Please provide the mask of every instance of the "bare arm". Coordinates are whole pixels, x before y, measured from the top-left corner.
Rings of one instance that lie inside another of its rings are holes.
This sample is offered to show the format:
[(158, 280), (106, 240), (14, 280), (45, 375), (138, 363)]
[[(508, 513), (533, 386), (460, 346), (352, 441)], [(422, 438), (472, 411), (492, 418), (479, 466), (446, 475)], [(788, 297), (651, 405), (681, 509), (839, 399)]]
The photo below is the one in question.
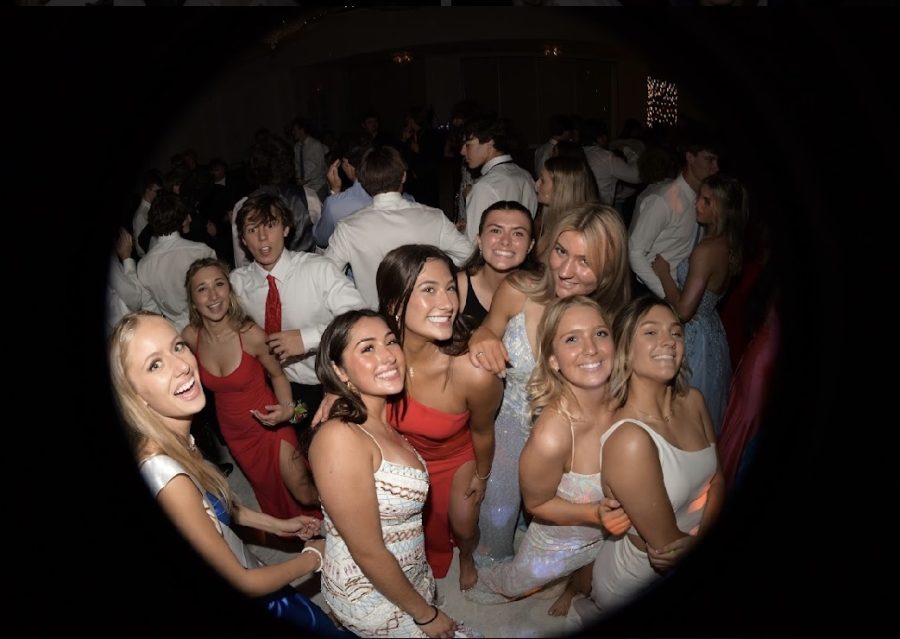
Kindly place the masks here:
[(292, 395), (290, 384), (280, 364), (270, 350), (266, 343), (266, 334), (258, 325), (254, 324), (243, 333), (244, 349), (260, 361), (269, 376), (278, 404), (264, 406), (266, 413), (256, 410), (252, 414), (264, 425), (270, 426), (287, 421), (293, 416)]
[[(652, 566), (659, 572), (664, 572), (675, 566), (693, 546), (697, 539), (705, 534), (717, 518), (723, 504), (725, 495), (725, 485), (717, 457), (716, 470), (710, 482), (707, 492), (703, 515), (696, 534), (684, 537), (657, 549), (652, 547), (648, 547), (648, 555)], [(688, 402), (688, 409), (695, 412), (702, 426), (707, 442), (714, 446), (716, 440), (713, 426), (704, 400), (701, 393), (695, 389), (691, 389)]]
[(602, 481), (608, 489), (607, 494), (612, 494), (622, 505), (641, 537), (650, 547), (661, 548), (667, 544), (687, 535), (678, 529), (673, 509), (664, 485), (657, 447), (648, 434), (635, 424), (624, 424), (615, 432), (609, 436), (602, 451)]
[(297, 536), (305, 540), (319, 533), (321, 526), (321, 519), (304, 515), (299, 515), (289, 519), (283, 519), (259, 512), (238, 504), (233, 513), (234, 521), (242, 526), (253, 528), (285, 537)]
[(363, 573), (380, 593), (416, 620), (428, 620), (434, 613), (432, 607), (415, 589), (403, 572), (396, 558), (386, 547), (383, 540), (378, 504), (373, 477), (374, 455), (379, 455), (371, 443), (362, 439), (366, 436), (349, 425), (336, 420), (330, 420), (320, 427), (310, 447), (310, 459), (315, 482), (319, 489), (321, 502), (344, 541), (352, 557)]
[(177, 475), (157, 495), (160, 505), (195, 550), (235, 588), (248, 596), (255, 597), (271, 593), (318, 568), (320, 563), (314, 553), (302, 553), (282, 563), (246, 570), (239, 562), (224, 539), (219, 533), (203, 506), (201, 494), (187, 475)]
[(713, 264), (712, 253), (707, 245), (699, 244), (693, 251), (689, 259), (688, 272), (683, 289), (679, 289), (671, 274), (669, 264), (658, 255), (652, 265), (654, 271), (659, 278), (665, 293), (665, 298), (675, 306), (677, 312), (683, 321), (687, 322), (694, 316), (713, 272)]
[[(718, 457), (718, 453), (716, 450), (716, 470), (711, 480), (704, 511), (698, 531), (698, 536), (702, 536), (717, 519), (723, 505), (725, 496), (725, 485)], [(709, 444), (713, 446), (715, 451), (716, 438), (712, 421), (709, 415), (707, 406), (700, 392), (692, 388), (689, 395), (691, 404), (696, 403), (703, 426), (704, 433)]]
[(507, 352), (501, 341), (506, 330), (509, 320), (523, 308), (526, 298), (525, 294), (513, 287), (505, 279), (500, 285), (492, 298), (491, 307), (486, 317), (482, 323), (471, 335), (469, 341), (469, 358), (474, 366), (484, 368), (497, 375), (504, 374), (509, 357)]
[(557, 496), (558, 487), (572, 454), (571, 436), (565, 419), (554, 410), (545, 410), (537, 420), (521, 454), (519, 461), (519, 480), (525, 508), (540, 520), (559, 525), (601, 525), (598, 503), (575, 504)]
[(483, 369), (472, 367), (467, 357), (459, 357), (454, 362), (455, 366), (463, 369), (466, 377), (467, 405), (470, 412), (469, 426), (475, 452), (476, 462), (475, 473), (465, 494), (466, 499), (474, 496), (478, 504), (483, 500), (488, 476), (492, 467), (495, 445), (494, 421), (503, 398), (503, 385), (498, 377)]

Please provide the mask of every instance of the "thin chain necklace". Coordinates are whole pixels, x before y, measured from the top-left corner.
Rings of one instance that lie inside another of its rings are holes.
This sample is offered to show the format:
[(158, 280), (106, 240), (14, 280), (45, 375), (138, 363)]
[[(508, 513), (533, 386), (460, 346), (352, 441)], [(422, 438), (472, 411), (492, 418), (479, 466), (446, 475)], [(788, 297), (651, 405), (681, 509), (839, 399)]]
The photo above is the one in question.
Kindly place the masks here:
[(662, 421), (668, 424), (670, 421), (672, 416), (671, 414), (665, 415), (661, 417), (648, 412), (641, 409), (633, 404), (629, 403), (627, 405), (631, 406), (634, 410), (643, 415), (649, 418)]

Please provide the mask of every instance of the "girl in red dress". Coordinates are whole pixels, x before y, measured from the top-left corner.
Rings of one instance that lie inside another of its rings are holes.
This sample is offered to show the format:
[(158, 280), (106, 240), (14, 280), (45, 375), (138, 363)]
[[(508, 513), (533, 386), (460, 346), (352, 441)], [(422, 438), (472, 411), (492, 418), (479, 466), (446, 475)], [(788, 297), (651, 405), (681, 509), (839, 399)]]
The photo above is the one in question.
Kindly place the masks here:
[(388, 253), (379, 267), (376, 278), (380, 312), (389, 319), (393, 331), (400, 337), (408, 370), (405, 397), (391, 410), (391, 422), (409, 440), (426, 462), (431, 484), (425, 515), (425, 540), (427, 557), (435, 577), (444, 578), (452, 561), (454, 544), (459, 548), (460, 590), (468, 590), (478, 579), (472, 554), (478, 542), (478, 516), (492, 464), (494, 449), (494, 419), (502, 399), (502, 382), (490, 372), (473, 366), (466, 355), (467, 334), (460, 319), (455, 267), (449, 257), (436, 247), (425, 245), (404, 245)]
[(216, 414), (223, 437), (232, 455), (251, 485), (262, 511), (277, 517), (288, 518), (302, 514), (321, 517), (317, 493), (306, 459), (300, 454), (296, 432), (291, 423), (295, 415), (290, 386), (279, 364), (265, 343), (266, 333), (245, 315), (230, 286), (227, 266), (217, 259), (205, 258), (194, 262), (186, 274), (186, 286), (189, 303), (190, 324), (183, 330), (183, 337), (197, 357), (202, 384), (214, 394)]

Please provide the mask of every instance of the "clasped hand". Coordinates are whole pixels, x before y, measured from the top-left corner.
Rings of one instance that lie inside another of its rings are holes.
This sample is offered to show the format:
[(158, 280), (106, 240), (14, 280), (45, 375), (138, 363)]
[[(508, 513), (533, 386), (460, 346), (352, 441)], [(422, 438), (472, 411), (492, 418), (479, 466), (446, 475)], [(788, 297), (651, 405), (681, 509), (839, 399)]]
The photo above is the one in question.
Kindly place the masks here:
[(265, 405), (266, 413), (260, 411), (255, 409), (250, 410), (251, 415), (266, 426), (273, 426), (280, 423), (289, 421), (293, 416), (293, 409), (289, 406), (284, 406), (280, 404)]
[[(321, 520), (317, 518), (305, 515), (299, 515), (292, 518), (278, 520), (278, 528), (274, 531), (278, 536), (285, 537), (298, 537), (304, 540), (308, 540), (312, 537), (319, 534), (321, 527)], [(324, 549), (324, 540), (321, 541)]]
[(267, 336), (266, 343), (270, 351), (278, 360), (283, 365), (290, 359), (304, 355), (305, 351), (301, 335), (299, 330), (295, 329), (272, 333)]
[(613, 498), (608, 498), (604, 497), (600, 502), (598, 506), (598, 513), (602, 526), (613, 536), (619, 536), (625, 533), (633, 524), (619, 502)]

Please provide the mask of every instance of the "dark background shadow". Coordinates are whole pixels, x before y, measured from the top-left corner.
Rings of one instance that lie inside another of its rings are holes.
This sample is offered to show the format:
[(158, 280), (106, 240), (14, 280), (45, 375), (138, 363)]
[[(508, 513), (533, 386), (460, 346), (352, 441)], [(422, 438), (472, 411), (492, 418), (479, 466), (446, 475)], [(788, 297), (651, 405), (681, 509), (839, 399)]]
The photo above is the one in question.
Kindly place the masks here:
[[(896, 12), (828, 12), (798, 16), (773, 12), (695, 12), (688, 15), (616, 15), (620, 28), (653, 54), (706, 83), (704, 102), (723, 115), (723, 131), (741, 170), (757, 172), (754, 213), (767, 216), (774, 230), (776, 258), (785, 293), (783, 347), (765, 436), (745, 487), (731, 498), (719, 524), (692, 559), (634, 605), (598, 628), (605, 636), (792, 636), (825, 633), (845, 607), (832, 606), (835, 596), (853, 588), (844, 573), (846, 550), (837, 537), (843, 522), (835, 519), (835, 463), (824, 447), (855, 389), (843, 362), (853, 338), (864, 328), (858, 308), (868, 300), (852, 283), (863, 280), (852, 268), (864, 234), (880, 234), (874, 193), (897, 180), (888, 162), (896, 141), (896, 104), (889, 101), (887, 51), (897, 43)], [(55, 362), (51, 382), (74, 393), (71, 410), (55, 414), (48, 443), (63, 457), (50, 473), (56, 495), (50, 507), (38, 506), (51, 523), (38, 525), (50, 534), (39, 550), (51, 556), (51, 582), (66, 588), (47, 614), (38, 595), (49, 576), (42, 570), (31, 574), (35, 610), (28, 615), (36, 629), (114, 631), (147, 636), (272, 636), (286, 634), (219, 580), (161, 516), (137, 474), (112, 408), (103, 343), (104, 284), (114, 221), (150, 148), (192, 93), (195, 79), (226, 60), (237, 43), (261, 33), (276, 17), (250, 22), (248, 12), (112, 12), (89, 8), (24, 16), (20, 10), (6, 25), (16, 55), (7, 95), (20, 109), (9, 126), (21, 138), (26, 181), (11, 188), (28, 191), (32, 207), (13, 213), (39, 230), (43, 219), (48, 219), (46, 235), (36, 234), (26, 242), (54, 251), (52, 287), (62, 290), (67, 307), (52, 299), (51, 336), (74, 347), (70, 366)], [(879, 267), (867, 262), (865, 278), (878, 277)], [(610, 20), (611, 16), (586, 12), (585, 19)]]

